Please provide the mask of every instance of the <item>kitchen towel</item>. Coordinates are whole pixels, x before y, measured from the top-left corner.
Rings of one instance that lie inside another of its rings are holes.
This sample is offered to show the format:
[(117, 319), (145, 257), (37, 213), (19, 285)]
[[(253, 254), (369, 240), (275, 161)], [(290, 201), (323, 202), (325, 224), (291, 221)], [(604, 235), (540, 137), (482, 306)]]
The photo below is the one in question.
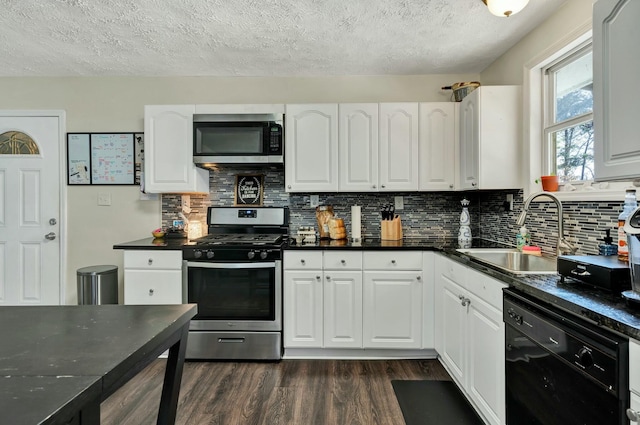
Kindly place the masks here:
[(443, 425), (447, 424), (466, 425), (483, 425), (482, 421), (460, 391), (452, 381), (422, 380), (392, 380), (391, 382), (397, 399), (407, 425)]
[(352, 227), (351, 231), (353, 240), (358, 241), (361, 239), (361, 207), (356, 205), (351, 207), (351, 227)]

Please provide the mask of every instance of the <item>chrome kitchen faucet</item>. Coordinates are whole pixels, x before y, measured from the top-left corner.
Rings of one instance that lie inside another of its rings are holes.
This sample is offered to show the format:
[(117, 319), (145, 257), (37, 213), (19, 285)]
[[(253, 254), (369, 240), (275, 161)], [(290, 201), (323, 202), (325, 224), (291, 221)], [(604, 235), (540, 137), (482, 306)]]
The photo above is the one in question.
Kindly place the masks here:
[(546, 196), (552, 199), (557, 204), (558, 224), (558, 234), (556, 252), (557, 256), (568, 254), (569, 255), (576, 254), (577, 248), (573, 245), (564, 237), (563, 214), (563, 208), (560, 200), (552, 193), (543, 191), (536, 193), (530, 195), (524, 202), (523, 210), (517, 221), (517, 225), (521, 226), (524, 224), (531, 201), (537, 197)]

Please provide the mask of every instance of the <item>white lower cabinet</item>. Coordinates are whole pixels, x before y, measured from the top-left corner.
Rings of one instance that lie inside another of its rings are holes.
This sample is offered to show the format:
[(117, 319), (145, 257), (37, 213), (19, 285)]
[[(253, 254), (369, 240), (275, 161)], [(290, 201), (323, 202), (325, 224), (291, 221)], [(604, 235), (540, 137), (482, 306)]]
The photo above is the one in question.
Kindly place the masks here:
[(435, 262), (435, 290), (436, 294), (435, 311), (435, 346), (443, 364), (486, 422), (493, 425), (505, 424), (504, 327), (502, 316), (502, 291), (507, 285), (437, 254)]
[(640, 341), (629, 339), (629, 378), (630, 400), (630, 406), (627, 412), (627, 416), (631, 419), (631, 423), (640, 423)]
[(364, 310), (364, 323), (363, 327), (365, 348), (421, 348), (422, 340), (422, 302), (421, 271), (395, 271), (391, 272), (377, 271), (365, 271), (363, 288)]
[[(424, 331), (424, 319), (433, 315), (424, 315), (423, 272), (423, 253), (419, 251), (380, 251), (372, 252), (352, 251), (293, 251), (284, 252), (284, 348), (373, 349), (433, 349), (433, 321), (430, 325), (430, 330)], [(423, 343), (423, 334), (430, 342), (426, 347)], [(426, 258), (432, 259), (432, 253), (425, 253)], [(433, 296), (429, 295), (429, 306)]]
[(183, 303), (182, 288), (182, 251), (160, 251), (124, 250), (124, 304), (179, 304)]

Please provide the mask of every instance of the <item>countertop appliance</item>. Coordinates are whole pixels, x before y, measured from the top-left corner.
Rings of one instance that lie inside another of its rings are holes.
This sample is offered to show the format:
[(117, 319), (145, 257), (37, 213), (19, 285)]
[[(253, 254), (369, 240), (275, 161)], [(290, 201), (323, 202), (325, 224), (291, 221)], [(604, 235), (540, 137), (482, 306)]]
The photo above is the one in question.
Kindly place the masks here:
[(510, 424), (551, 425), (619, 425), (628, 424), (626, 410), (629, 406), (628, 365), (628, 340), (546, 304), (537, 301), (513, 289), (504, 289), (504, 318), (505, 325), (506, 422)]
[(627, 240), (629, 248), (629, 266), (631, 278), (631, 290), (622, 293), (623, 297), (631, 304), (636, 306), (640, 305), (640, 206), (630, 214), (625, 223), (624, 230), (627, 235)]
[(195, 114), (193, 124), (193, 160), (196, 165), (205, 168), (210, 168), (218, 164), (284, 164), (284, 145), (283, 114)]
[(289, 211), (284, 207), (208, 207), (208, 234), (183, 249), (183, 284), (187, 302), (198, 304), (198, 312), (191, 322), (186, 355), (186, 359), (280, 360), (282, 353), (282, 254), (288, 233)]
[(630, 275), (628, 263), (618, 260), (617, 256), (584, 255), (584, 256), (567, 255), (558, 257), (557, 262), (558, 268), (558, 272), (561, 276), (561, 282), (565, 282), (565, 278), (571, 278), (592, 286), (614, 292), (619, 292), (630, 288)]

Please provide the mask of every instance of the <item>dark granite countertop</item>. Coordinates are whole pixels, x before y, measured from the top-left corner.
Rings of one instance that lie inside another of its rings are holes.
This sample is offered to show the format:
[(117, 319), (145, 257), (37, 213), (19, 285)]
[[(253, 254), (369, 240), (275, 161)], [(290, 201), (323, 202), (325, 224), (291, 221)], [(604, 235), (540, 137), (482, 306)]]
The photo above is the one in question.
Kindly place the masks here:
[[(320, 240), (312, 244), (295, 244), (292, 239), (286, 249), (294, 250), (322, 250), (333, 249), (356, 250), (387, 250), (392, 249), (415, 250), (431, 250), (438, 251), (455, 260), (504, 282), (510, 286), (541, 301), (555, 306), (606, 328), (640, 340), (640, 307), (629, 306), (619, 294), (606, 292), (580, 283), (567, 281), (561, 284), (559, 275), (520, 275), (510, 274), (475, 261), (463, 254), (456, 251), (458, 244), (457, 239), (429, 238), (406, 238), (400, 241), (383, 241), (379, 239), (365, 239), (359, 242), (347, 240)], [(116, 245), (114, 249), (171, 249), (178, 250), (193, 243), (185, 239), (169, 239), (162, 242), (149, 238)], [(498, 243), (474, 238), (472, 247), (505, 247)]]

